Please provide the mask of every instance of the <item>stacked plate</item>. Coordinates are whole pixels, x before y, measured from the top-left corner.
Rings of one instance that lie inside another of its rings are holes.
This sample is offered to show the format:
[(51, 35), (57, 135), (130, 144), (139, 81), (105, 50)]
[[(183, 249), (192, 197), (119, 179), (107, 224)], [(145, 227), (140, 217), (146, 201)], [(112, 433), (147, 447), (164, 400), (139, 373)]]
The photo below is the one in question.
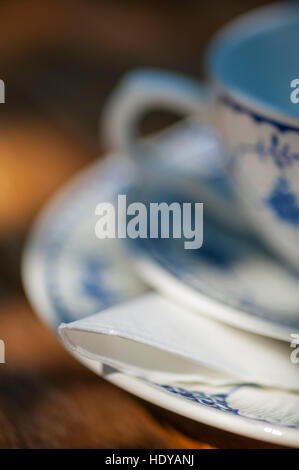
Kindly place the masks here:
[[(59, 324), (72, 322), (143, 295), (150, 290), (154, 290), (192, 311), (245, 331), (290, 343), (293, 334), (299, 331), (299, 280), (297, 274), (270, 256), (245, 230), (243, 224), (228, 231), (226, 224), (215, 225), (217, 203), (214, 188), (216, 172), (201, 172), (205, 200), (209, 200), (211, 209), (205, 224), (205, 242), (200, 250), (185, 250), (183, 244), (174, 239), (139, 239), (127, 241), (121, 240), (99, 240), (95, 235), (95, 208), (100, 201), (115, 201), (118, 194), (127, 194), (128, 199), (142, 201), (163, 200), (170, 195), (151, 185), (140, 185), (138, 175), (122, 155), (111, 154), (100, 160), (81, 174), (55, 198), (40, 216), (33, 229), (24, 254), (23, 270), (24, 284), (31, 302), (42, 319), (56, 332)], [(229, 431), (281, 445), (299, 446), (299, 393), (277, 388), (261, 387), (254, 383), (216, 386), (197, 383), (187, 384), (165, 383), (123, 373), (96, 360), (88, 359), (75, 352), (76, 357), (97, 373), (126, 390), (157, 405), (195, 420)], [(163, 145), (163, 153), (170, 152), (174, 137), (185, 133), (191, 123), (185, 122), (148, 141), (150, 151)], [(219, 204), (226, 204), (222, 194), (219, 198)], [(222, 177), (218, 170), (217, 183)], [(213, 205), (208, 193), (214, 196)], [(201, 129), (196, 136), (201, 139)]]

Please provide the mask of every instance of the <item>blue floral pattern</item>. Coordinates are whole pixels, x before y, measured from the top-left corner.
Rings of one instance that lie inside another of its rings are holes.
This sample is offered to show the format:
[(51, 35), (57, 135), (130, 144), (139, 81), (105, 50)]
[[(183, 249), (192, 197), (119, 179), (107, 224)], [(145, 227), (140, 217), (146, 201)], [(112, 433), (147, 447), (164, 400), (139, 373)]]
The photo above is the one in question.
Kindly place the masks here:
[[(76, 309), (78, 300), (87, 304), (96, 300), (98, 306), (102, 308), (111, 302), (124, 300), (124, 293), (116, 283), (112, 290), (106, 289), (104, 279), (111, 267), (111, 261), (102, 259), (95, 261), (95, 257), (84, 254), (86, 247), (84, 243), (76, 245), (67, 263), (71, 261), (68, 268), (73, 275), (73, 259), (79, 262), (79, 277), (75, 277), (75, 281), (69, 285), (70, 289), (66, 294), (59, 284), (58, 268), (61, 260), (65, 260), (65, 254), (66, 246), (69, 246), (72, 239), (73, 229), (78, 226), (78, 222), (86, 210), (86, 201), (83, 196), (89, 191), (89, 204), (97, 198), (97, 191), (99, 176), (95, 171), (94, 184), (89, 180), (88, 191), (84, 185), (75, 196), (71, 192), (67, 201), (59, 206), (59, 211), (54, 211), (55, 218), (48, 218), (46, 228), (41, 237), (42, 243), (38, 244), (38, 250), (43, 268), (44, 281), (46, 286), (48, 299), (56, 316), (52, 324), (53, 329), (62, 321), (72, 321), (78, 318)], [(239, 409), (229, 404), (228, 400), (237, 387), (233, 387), (224, 393), (212, 393), (201, 390), (190, 390), (180, 386), (167, 384), (151, 384), (166, 392), (175, 395), (183, 400), (188, 400), (199, 406), (211, 408), (217, 411), (231, 414), (235, 416), (242, 416)], [(69, 297), (73, 298), (73, 304), (69, 305)], [(271, 415), (265, 422), (272, 423)], [(259, 421), (254, 417), (247, 418), (253, 421)], [(78, 208), (78, 200), (82, 201)], [(81, 312), (82, 317), (87, 312)], [(219, 264), (224, 267), (223, 262)]]
[(299, 226), (299, 204), (297, 200), (296, 196), (291, 190), (288, 182), (286, 178), (280, 177), (275, 183), (274, 187), (269, 196), (266, 200), (267, 204), (271, 207), (274, 213), (282, 220), (295, 226)]
[(165, 390), (181, 397), (187, 399), (205, 406), (214, 408), (218, 410), (227, 412), (235, 414), (238, 414), (238, 410), (233, 408), (228, 405), (227, 400), (227, 394), (207, 394), (203, 392), (197, 391), (193, 391), (187, 390), (181, 387), (177, 387), (172, 385), (154, 384)]

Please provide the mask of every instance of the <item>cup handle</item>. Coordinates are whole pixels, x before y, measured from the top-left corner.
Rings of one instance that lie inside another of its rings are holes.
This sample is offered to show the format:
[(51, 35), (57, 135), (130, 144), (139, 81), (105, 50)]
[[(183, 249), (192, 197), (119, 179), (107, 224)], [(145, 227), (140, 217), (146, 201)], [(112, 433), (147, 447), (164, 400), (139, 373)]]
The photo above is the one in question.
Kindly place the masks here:
[(142, 69), (127, 74), (121, 82), (106, 104), (102, 116), (102, 130), (109, 148), (122, 151), (130, 155), (138, 134), (138, 126), (141, 119), (146, 113), (158, 109), (169, 110), (186, 116), (193, 115), (198, 116), (201, 123), (206, 124), (210, 123), (210, 94), (207, 86), (187, 77), (174, 73), (166, 71), (147, 69)]

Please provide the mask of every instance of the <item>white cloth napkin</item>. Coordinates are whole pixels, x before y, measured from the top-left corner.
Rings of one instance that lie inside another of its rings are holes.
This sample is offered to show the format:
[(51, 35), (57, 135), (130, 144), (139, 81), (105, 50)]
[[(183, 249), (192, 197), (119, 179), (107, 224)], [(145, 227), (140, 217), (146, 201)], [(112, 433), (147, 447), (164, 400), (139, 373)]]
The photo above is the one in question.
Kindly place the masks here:
[(245, 383), (250, 383), (299, 391), (299, 367), (292, 363), (290, 357), (292, 350), (289, 344), (242, 331), (200, 316), (155, 293), (150, 293), (128, 302), (108, 309), (92, 316), (67, 324), (62, 324), (59, 328), (59, 332), (66, 347), (85, 357), (107, 364), (125, 373), (160, 383), (202, 383), (214, 385), (223, 385)]

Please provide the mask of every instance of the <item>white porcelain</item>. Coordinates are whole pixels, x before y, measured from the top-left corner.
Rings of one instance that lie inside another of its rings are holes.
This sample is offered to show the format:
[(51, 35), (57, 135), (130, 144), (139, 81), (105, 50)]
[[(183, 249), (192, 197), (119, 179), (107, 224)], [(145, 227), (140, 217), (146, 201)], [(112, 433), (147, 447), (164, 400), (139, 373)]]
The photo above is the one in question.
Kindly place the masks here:
[[(84, 317), (116, 303), (143, 293), (147, 288), (132, 272), (118, 240), (112, 240), (110, 247), (93, 236), (94, 228), (94, 209), (99, 200), (112, 200), (119, 191), (122, 184), (130, 182), (131, 174), (126, 171), (127, 166), (110, 157), (109, 159), (95, 164), (81, 175), (70, 185), (65, 188), (43, 212), (37, 221), (27, 244), (23, 261), (23, 275), (24, 285), (29, 298), (41, 319), (56, 333), (58, 324)], [(93, 361), (79, 359), (88, 367), (111, 382), (141, 398), (164, 408), (192, 419), (228, 431), (279, 445), (299, 447), (299, 435), (298, 394), (249, 386), (216, 388), (204, 386), (183, 388), (173, 384), (155, 384), (128, 376)]]
[[(158, 70), (143, 70), (132, 72), (125, 77), (108, 103), (103, 118), (104, 133), (108, 136), (111, 147), (127, 152), (143, 171), (148, 171), (150, 164), (153, 179), (160, 171), (160, 167), (151, 165), (150, 160), (145, 158), (136, 138), (139, 122), (142, 116), (154, 108), (168, 109), (184, 115), (195, 115), (205, 125), (209, 123), (218, 129), (225, 143), (224, 147), (229, 157), (228, 172), (233, 175), (234, 185), (249, 223), (271, 248), (290, 263), (299, 269), (299, 105), (291, 101), (291, 82), (298, 78), (299, 6), (295, 2), (264, 7), (235, 20), (216, 36), (209, 47), (206, 62), (212, 85), (212, 92), (207, 92), (207, 87), (185, 77)], [(212, 110), (208, 107), (211, 94), (213, 103)], [(201, 196), (199, 178), (197, 196)]]

